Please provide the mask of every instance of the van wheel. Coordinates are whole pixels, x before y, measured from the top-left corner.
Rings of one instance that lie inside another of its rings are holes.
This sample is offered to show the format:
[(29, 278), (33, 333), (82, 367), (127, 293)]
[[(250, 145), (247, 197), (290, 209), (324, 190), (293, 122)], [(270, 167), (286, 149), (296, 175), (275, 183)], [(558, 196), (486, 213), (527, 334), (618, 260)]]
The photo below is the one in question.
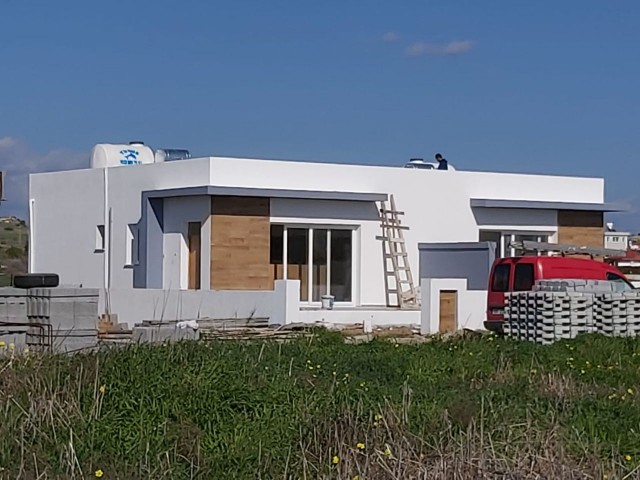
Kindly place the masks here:
[(35, 288), (56, 288), (59, 284), (59, 274), (23, 274), (13, 276), (13, 286), (16, 288), (26, 289)]

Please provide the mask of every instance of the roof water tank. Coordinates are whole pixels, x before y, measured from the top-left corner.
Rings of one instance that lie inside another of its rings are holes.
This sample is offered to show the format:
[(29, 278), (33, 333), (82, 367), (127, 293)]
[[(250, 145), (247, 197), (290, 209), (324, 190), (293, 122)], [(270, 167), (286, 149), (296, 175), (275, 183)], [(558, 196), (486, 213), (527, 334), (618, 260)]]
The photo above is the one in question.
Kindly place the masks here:
[(191, 158), (190, 150), (182, 149), (159, 149), (155, 151), (155, 162), (173, 161), (178, 160), (187, 159)]
[(152, 149), (140, 142), (132, 142), (129, 144), (98, 144), (93, 147), (91, 154), (91, 168), (99, 168), (136, 165), (154, 163), (154, 153)]

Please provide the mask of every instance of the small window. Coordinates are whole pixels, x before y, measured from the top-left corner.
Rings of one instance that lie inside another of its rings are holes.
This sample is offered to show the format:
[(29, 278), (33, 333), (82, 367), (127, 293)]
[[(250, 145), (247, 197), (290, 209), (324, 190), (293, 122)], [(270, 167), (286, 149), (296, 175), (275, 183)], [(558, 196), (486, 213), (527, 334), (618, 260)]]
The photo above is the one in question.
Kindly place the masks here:
[(511, 266), (510, 264), (500, 264), (495, 267), (493, 274), (492, 291), (499, 292), (505, 292), (509, 290), (509, 281)]
[(622, 277), (616, 274), (607, 272), (606, 279), (609, 281), (614, 282), (616, 287), (616, 291), (620, 292), (621, 291), (632, 290), (635, 288), (630, 284)]
[(529, 263), (524, 263), (516, 265), (514, 275), (514, 291), (527, 291), (531, 290), (534, 284), (534, 268), (533, 264)]
[(104, 225), (97, 225), (96, 229), (95, 248), (95, 252), (104, 252), (105, 248), (105, 229)]
[(130, 266), (137, 265), (139, 261), (139, 248), (138, 229), (136, 224), (129, 224), (126, 229), (125, 262), (125, 266)]

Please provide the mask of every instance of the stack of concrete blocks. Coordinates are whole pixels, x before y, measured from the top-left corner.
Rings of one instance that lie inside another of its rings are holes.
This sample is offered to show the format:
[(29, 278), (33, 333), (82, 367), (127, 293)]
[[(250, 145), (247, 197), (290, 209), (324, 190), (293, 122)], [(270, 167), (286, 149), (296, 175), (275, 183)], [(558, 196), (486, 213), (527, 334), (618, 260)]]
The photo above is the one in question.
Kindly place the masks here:
[(511, 337), (548, 344), (560, 339), (571, 339), (580, 334), (598, 332), (612, 336), (634, 336), (640, 334), (640, 292), (633, 291), (617, 292), (619, 285), (614, 282), (586, 280), (548, 280), (536, 282), (533, 291), (506, 293), (505, 298), (505, 316), (504, 333)]
[(27, 328), (21, 326), (9, 325), (16, 323), (22, 323), (26, 321), (27, 303), (24, 290), (6, 287), (8, 288), (0, 288), (0, 341), (5, 343), (5, 345), (13, 344), (19, 347), (24, 347), (26, 344), (26, 338)]
[[(27, 346), (34, 349), (49, 350), (56, 352), (69, 352), (96, 347), (98, 342), (98, 289), (64, 288), (38, 288), (30, 289), (0, 288), (0, 340), (14, 343), (18, 348)], [(22, 324), (17, 326), (2, 325), (2, 321)], [(37, 324), (49, 325), (49, 328), (38, 328)], [(50, 329), (52, 336), (47, 335)], [(2, 332), (8, 332), (3, 337)]]

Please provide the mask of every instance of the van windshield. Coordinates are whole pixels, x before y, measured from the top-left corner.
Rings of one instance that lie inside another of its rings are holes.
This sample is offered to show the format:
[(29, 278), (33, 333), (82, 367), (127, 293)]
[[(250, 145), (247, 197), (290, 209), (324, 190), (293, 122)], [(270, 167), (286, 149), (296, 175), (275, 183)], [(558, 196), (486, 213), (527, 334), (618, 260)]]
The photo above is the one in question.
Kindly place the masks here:
[(495, 267), (493, 277), (491, 290), (497, 292), (507, 292), (509, 288), (509, 282), (511, 267), (511, 265), (507, 263), (503, 264), (500, 264)]
[(623, 291), (634, 290), (634, 287), (622, 277), (616, 274), (608, 272), (606, 275), (606, 279), (614, 283), (616, 288), (616, 291), (621, 292)]

